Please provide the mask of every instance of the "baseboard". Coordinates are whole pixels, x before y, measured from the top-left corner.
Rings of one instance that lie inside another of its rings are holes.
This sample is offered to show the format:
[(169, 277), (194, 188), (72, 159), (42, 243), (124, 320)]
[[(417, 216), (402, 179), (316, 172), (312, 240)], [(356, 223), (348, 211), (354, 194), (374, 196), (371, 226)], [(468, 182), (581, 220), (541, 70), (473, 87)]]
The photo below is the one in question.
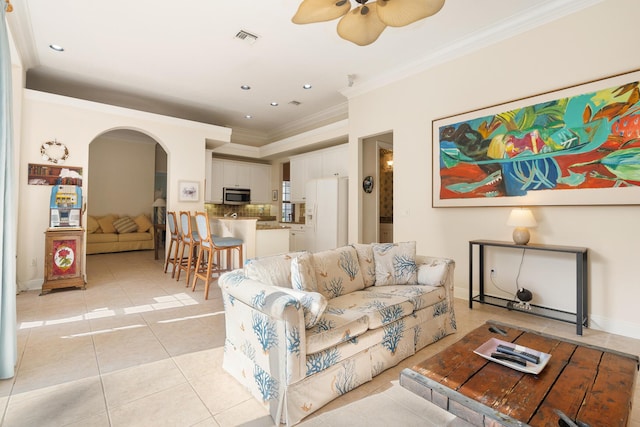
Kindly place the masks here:
[[(640, 339), (640, 324), (617, 319), (613, 319), (603, 316), (591, 314), (589, 318), (589, 328), (609, 333), (636, 339)], [(469, 288), (456, 287), (454, 290), (454, 297), (467, 301), (469, 298)]]
[(40, 290), (42, 289), (42, 285), (44, 281), (43, 279), (34, 279), (29, 281), (23, 282), (18, 282), (18, 291), (25, 291)]

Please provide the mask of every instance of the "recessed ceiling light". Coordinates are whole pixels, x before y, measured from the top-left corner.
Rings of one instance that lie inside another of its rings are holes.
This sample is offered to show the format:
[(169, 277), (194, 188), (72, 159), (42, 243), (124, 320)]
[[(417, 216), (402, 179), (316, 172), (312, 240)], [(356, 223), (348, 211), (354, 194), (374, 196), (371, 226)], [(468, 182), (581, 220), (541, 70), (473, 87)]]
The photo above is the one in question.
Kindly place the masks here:
[(303, 87), (305, 89), (311, 89), (312, 87), (312, 85), (310, 84), (304, 84)]
[(55, 44), (50, 44), (49, 47), (53, 50), (60, 52), (64, 51), (64, 48), (62, 46)]
[(242, 85), (240, 88), (243, 90), (249, 90), (252, 88), (248, 85)]
[(252, 115), (248, 114), (244, 116), (246, 120), (247, 119), (251, 119), (252, 117)]
[(273, 106), (277, 106), (280, 104), (277, 102), (271, 102), (270, 105)]

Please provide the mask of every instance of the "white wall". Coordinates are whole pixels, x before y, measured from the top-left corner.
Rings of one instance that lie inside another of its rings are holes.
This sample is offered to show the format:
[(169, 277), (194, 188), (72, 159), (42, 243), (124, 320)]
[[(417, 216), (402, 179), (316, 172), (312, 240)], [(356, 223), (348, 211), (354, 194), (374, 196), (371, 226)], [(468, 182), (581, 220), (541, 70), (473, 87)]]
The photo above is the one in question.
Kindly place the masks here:
[[(468, 296), (468, 241), (475, 239), (511, 240), (511, 229), (505, 225), (510, 208), (431, 208), (432, 150), (431, 126), (434, 119), (496, 104), (640, 68), (640, 57), (630, 51), (630, 44), (640, 36), (637, 18), (640, 14), (640, 3), (635, 0), (610, 0), (532, 31), (368, 93), (354, 96), (349, 101), (350, 167), (360, 171), (361, 139), (390, 130), (394, 136), (394, 233), (396, 241), (416, 240), (419, 253), (451, 257), (457, 262), (455, 283), (457, 296)], [(637, 302), (640, 298), (638, 250), (640, 206), (619, 206), (534, 207), (534, 212), (539, 224), (532, 234), (532, 242), (588, 247), (590, 283), (589, 295), (591, 327), (640, 338), (640, 319), (637, 313)], [(521, 277), (535, 293), (539, 290), (546, 302), (573, 296), (575, 275), (570, 267), (558, 267), (549, 275), (544, 261), (527, 254)], [(350, 241), (357, 241), (362, 236), (354, 234), (362, 214), (359, 180), (350, 182), (350, 210), (361, 214), (350, 216)], [(503, 261), (492, 259), (505, 287), (514, 287), (516, 268), (513, 257), (505, 256)], [(547, 283), (546, 289), (537, 289), (537, 283)]]
[(102, 135), (91, 142), (89, 152), (89, 165), (88, 178), (92, 185), (88, 188), (86, 200), (88, 214), (95, 216), (105, 215), (111, 213), (122, 215), (136, 216), (142, 213), (147, 214), (153, 219), (154, 186), (156, 153), (154, 141), (142, 142), (129, 141)]
[[(27, 185), (27, 163), (42, 163), (39, 150), (42, 143), (55, 138), (67, 146), (70, 154), (65, 164), (84, 168), (85, 177), (88, 170), (88, 145), (99, 135), (111, 130), (122, 129), (133, 129), (146, 134), (157, 141), (168, 154), (167, 210), (204, 210), (203, 201), (206, 139), (229, 142), (231, 129), (117, 107), (24, 89), (23, 97), (21, 150), (20, 154), (18, 246), (17, 255), (17, 276), (20, 289), (39, 289), (43, 280), (44, 232), (48, 226), (50, 187)], [(197, 203), (178, 201), (177, 187), (180, 180), (196, 181), (200, 183), (201, 197)], [(83, 179), (83, 193), (87, 195), (87, 190), (91, 183), (89, 179)]]

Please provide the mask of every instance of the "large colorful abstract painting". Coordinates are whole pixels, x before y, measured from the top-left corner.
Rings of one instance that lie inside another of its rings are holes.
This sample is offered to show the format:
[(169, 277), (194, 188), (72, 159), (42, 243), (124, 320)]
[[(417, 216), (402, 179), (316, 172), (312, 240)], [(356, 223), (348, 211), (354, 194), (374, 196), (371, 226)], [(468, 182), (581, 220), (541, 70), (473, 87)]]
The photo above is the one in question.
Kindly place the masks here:
[(433, 121), (433, 207), (485, 206), (640, 204), (640, 71), (625, 74), (463, 114)]

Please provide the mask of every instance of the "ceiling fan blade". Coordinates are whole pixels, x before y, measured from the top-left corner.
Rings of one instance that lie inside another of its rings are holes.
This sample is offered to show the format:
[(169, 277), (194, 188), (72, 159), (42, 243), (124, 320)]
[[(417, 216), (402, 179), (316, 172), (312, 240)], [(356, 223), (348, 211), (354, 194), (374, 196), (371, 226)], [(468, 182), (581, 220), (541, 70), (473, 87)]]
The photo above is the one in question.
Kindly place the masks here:
[(292, 22), (298, 24), (303, 24), (328, 21), (338, 18), (346, 14), (350, 10), (351, 6), (350, 1), (328, 0), (303, 0), (296, 13), (292, 18)]
[(443, 7), (445, 0), (377, 0), (377, 10), (380, 20), (389, 26), (396, 27), (404, 26), (425, 18), (435, 14)]
[(380, 35), (385, 30), (386, 26), (379, 18), (376, 12), (377, 6), (377, 2), (372, 3), (367, 3), (366, 7), (370, 10), (364, 14), (362, 12), (363, 5), (352, 10), (341, 18), (337, 26), (337, 31), (339, 36), (358, 45), (363, 46), (373, 43)]

